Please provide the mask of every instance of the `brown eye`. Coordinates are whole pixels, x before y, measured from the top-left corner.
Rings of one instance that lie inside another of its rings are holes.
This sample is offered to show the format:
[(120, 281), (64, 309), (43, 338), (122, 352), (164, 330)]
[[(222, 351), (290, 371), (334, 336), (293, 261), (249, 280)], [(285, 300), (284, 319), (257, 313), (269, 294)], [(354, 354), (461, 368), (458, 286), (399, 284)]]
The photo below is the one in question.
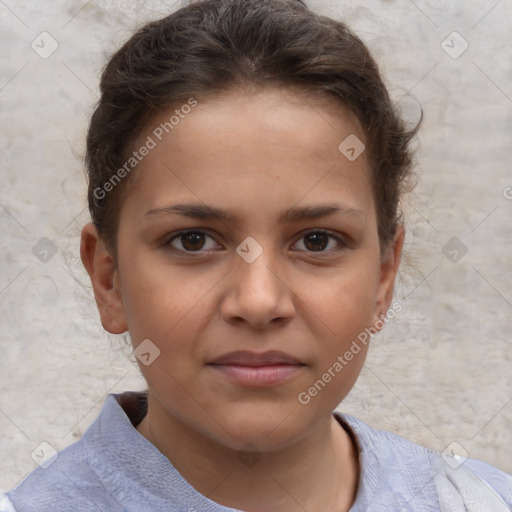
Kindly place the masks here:
[(204, 244), (204, 234), (195, 232), (188, 232), (190, 233), (185, 233), (180, 236), (183, 247), (187, 250), (195, 251), (201, 249)]
[[(314, 231), (311, 231), (305, 234), (299, 241), (299, 242), (303, 241), (304, 249), (300, 248), (300, 250), (304, 250), (307, 252), (334, 252), (342, 249), (347, 246), (347, 244), (342, 237), (328, 231), (323, 231), (318, 230)], [(334, 244), (330, 241), (334, 240)]]
[(209, 239), (213, 240), (212, 237), (199, 230), (179, 232), (167, 241), (166, 245), (170, 245), (176, 249), (183, 252), (206, 252), (201, 250), (202, 249), (208, 250), (215, 247), (215, 242), (209, 247), (205, 247), (207, 240)]
[(323, 251), (327, 247), (329, 240), (329, 236), (323, 233), (315, 232), (310, 234), (309, 234), (304, 237), (305, 242), (305, 246), (306, 246), (308, 250), (317, 251)]

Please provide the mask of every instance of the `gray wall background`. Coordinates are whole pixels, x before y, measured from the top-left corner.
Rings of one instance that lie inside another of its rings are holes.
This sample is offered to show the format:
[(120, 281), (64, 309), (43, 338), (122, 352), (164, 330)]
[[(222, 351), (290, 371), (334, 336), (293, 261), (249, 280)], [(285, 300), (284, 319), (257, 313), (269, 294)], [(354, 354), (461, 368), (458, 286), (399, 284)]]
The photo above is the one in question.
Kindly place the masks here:
[[(512, 325), (512, 174), (511, 167), (512, 101), (512, 2), (508, 0), (418, 0), (356, 1), (309, 0), (308, 4), (318, 12), (347, 21), (372, 49), (393, 94), (408, 119), (416, 120), (421, 103), (426, 116), (418, 144), (418, 187), (403, 201), (407, 227), (406, 256), (395, 295), (404, 310), (374, 339), (363, 375), (339, 409), (359, 417), (374, 427), (390, 430), (419, 443), (441, 451), (449, 447), (512, 472), (512, 355), (510, 336)], [(36, 466), (36, 453), (60, 450), (78, 439), (96, 417), (107, 393), (144, 388), (144, 383), (129, 357), (130, 351), (124, 338), (107, 335), (100, 325), (88, 278), (79, 259), (79, 229), (89, 220), (81, 158), (88, 119), (98, 95), (99, 74), (108, 56), (142, 23), (176, 10), (180, 2), (155, 0), (25, 1), (0, 1), (1, 52), (0, 57), (0, 186), (0, 318), (0, 488), (9, 489)], [(52, 40), (41, 32), (48, 32), (59, 46), (50, 56)]]

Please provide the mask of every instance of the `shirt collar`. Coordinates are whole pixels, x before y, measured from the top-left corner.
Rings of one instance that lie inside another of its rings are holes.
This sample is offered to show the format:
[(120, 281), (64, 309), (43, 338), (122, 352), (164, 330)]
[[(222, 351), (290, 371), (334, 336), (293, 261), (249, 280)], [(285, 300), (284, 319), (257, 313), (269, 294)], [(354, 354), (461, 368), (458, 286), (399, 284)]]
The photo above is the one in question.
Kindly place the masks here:
[[(111, 461), (120, 461), (117, 471), (128, 473), (126, 477), (142, 482), (148, 492), (167, 500), (172, 500), (179, 496), (180, 500), (199, 510), (222, 512), (239, 512), (234, 509), (224, 507), (210, 500), (195, 490), (181, 475), (161, 452), (141, 434), (135, 428), (147, 412), (147, 392), (126, 392), (119, 394), (109, 394), (100, 415), (96, 434), (104, 438), (106, 448), (111, 451)], [(399, 499), (405, 504), (425, 493), (429, 494), (432, 478), (426, 454), (428, 450), (391, 433), (373, 429), (357, 418), (335, 411), (334, 416), (351, 437), (358, 449), (360, 471), (356, 499), (349, 512), (364, 511), (388, 494), (388, 499)], [(396, 488), (401, 496), (396, 496)]]

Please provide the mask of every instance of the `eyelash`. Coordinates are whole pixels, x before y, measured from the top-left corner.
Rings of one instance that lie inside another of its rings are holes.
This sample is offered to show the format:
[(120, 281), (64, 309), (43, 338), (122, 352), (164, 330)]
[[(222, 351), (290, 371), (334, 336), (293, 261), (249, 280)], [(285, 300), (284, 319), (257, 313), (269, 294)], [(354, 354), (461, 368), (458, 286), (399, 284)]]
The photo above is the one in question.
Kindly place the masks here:
[[(319, 255), (335, 253), (341, 251), (349, 246), (349, 244), (344, 238), (332, 231), (323, 229), (311, 229), (303, 234), (298, 240), (301, 240), (308, 235), (315, 233), (316, 234), (318, 233), (326, 235), (330, 238), (335, 239), (341, 247), (336, 249), (315, 251), (303, 251), (309, 254)], [(184, 230), (174, 233), (165, 239), (163, 243), (164, 246), (181, 253), (190, 254), (198, 254), (211, 252), (208, 250), (189, 251), (176, 248), (170, 244), (181, 236), (190, 233), (199, 233), (204, 235), (213, 239), (213, 237), (204, 230), (199, 228), (196, 229), (192, 229)]]

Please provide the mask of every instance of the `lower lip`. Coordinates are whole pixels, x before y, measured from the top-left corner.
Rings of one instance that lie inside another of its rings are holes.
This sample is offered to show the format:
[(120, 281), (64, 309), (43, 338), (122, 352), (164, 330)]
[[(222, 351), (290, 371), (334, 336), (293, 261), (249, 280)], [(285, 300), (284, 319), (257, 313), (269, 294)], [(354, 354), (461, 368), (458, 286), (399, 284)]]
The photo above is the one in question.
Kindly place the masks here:
[(240, 385), (249, 386), (272, 386), (283, 383), (291, 378), (299, 372), (303, 366), (299, 365), (280, 364), (276, 365), (256, 367), (233, 365), (209, 365), (214, 369), (221, 373), (232, 381)]

